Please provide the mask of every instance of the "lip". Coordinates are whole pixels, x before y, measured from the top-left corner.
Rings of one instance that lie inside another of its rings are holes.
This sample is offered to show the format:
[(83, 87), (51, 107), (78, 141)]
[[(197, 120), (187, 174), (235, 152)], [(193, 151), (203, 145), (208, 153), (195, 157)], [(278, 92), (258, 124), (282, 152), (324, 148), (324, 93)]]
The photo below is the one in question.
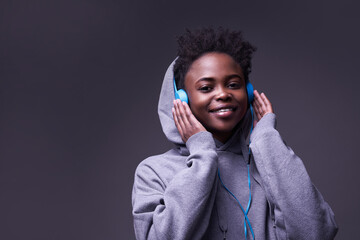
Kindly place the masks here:
[(210, 108), (209, 111), (210, 112), (214, 112), (215, 114), (215, 112), (220, 110), (223, 109), (232, 109), (232, 111), (235, 111), (236, 110), (236, 106), (232, 105), (228, 105), (229, 104), (225, 105), (219, 105), (215, 107)]
[[(237, 107), (233, 105), (219, 105), (215, 107), (210, 109), (209, 112), (213, 115), (214, 115), (219, 118), (228, 118), (233, 116), (234, 114), (235, 116), (235, 112), (237, 108)], [(230, 109), (232, 110), (221, 112), (217, 112), (222, 109)]]

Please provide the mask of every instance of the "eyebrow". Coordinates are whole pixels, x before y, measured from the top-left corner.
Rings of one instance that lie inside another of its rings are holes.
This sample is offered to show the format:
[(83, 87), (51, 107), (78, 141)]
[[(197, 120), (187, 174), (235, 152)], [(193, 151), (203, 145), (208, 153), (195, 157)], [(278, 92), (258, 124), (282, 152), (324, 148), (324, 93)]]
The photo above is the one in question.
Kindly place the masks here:
[[(195, 82), (197, 83), (203, 81), (214, 82), (215, 80), (214, 78), (210, 77), (204, 77), (199, 79)], [(243, 77), (237, 74), (232, 74), (228, 76), (226, 76), (226, 80), (228, 80), (234, 78), (238, 78), (242, 80), (243, 78)]]
[(210, 77), (203, 77), (205, 78), (201, 78), (196, 81), (196, 83), (204, 81), (208, 81), (212, 82), (216, 80), (215, 79)]

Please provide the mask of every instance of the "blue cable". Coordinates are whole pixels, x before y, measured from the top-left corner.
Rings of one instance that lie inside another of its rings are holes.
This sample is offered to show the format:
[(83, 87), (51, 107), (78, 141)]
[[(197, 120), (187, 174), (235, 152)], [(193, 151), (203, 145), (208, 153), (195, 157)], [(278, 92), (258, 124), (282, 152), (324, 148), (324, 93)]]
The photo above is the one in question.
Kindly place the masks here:
[[(253, 230), (249, 220), (247, 216), (247, 214), (249, 210), (251, 199), (251, 189), (249, 189), (250, 194), (249, 199), (248, 207), (246, 211), (243, 208), (241, 204), (234, 194), (225, 186), (221, 178), (220, 174), (220, 170), (218, 168), (218, 176), (222, 185), (231, 195), (237, 202), (239, 205), (244, 215), (244, 225), (245, 235), (245, 239), (247, 239), (247, 230), (246, 223), (248, 224), (252, 235), (253, 239), (255, 239)], [(249, 168), (249, 164), (248, 167), (248, 172), (249, 188), (250, 186), (250, 181)]]
[[(248, 212), (249, 211), (252, 199), (251, 196), (251, 183), (249, 167), (249, 161), (247, 166), (248, 170), (248, 176), (249, 194), (249, 200), (245, 216), (247, 216)], [(251, 119), (251, 125), (249, 137), (249, 158), (250, 158), (251, 152), (250, 145), (251, 141), (250, 140), (250, 136), (253, 130), (254, 116), (253, 108), (251, 104), (250, 103)], [(244, 221), (245, 236), (247, 236), (247, 231), (246, 222)], [(254, 234), (251, 227), (251, 224), (249, 222), (250, 229), (254, 240)], [(248, 160), (250, 161), (250, 159)]]
[[(246, 217), (249, 211), (252, 199), (251, 196), (251, 182), (250, 177), (249, 164), (247, 165), (248, 173), (248, 177), (249, 193), (249, 201), (247, 207), (245, 214), (246, 213)], [(244, 226), (245, 232), (245, 236), (247, 236), (247, 227), (245, 222), (245, 218), (244, 220)], [(249, 222), (250, 229), (254, 240), (254, 234), (251, 227), (251, 224)]]
[[(246, 211), (245, 211), (240, 203), (240, 202), (232, 192), (226, 187), (222, 181), (219, 168), (218, 169), (218, 176), (222, 185), (231, 195), (237, 202), (239, 205), (244, 215), (244, 227), (245, 239), (247, 239), (247, 225), (248, 223), (252, 236), (253, 240), (255, 240), (255, 238), (253, 230), (247, 215), (249, 211), (251, 204), (252, 200), (251, 193), (251, 180), (250, 176), (249, 163), (247, 164), (248, 176), (249, 196), (249, 200), (248, 202)], [(252, 120), (251, 124), (250, 135), (251, 135), (253, 128), (253, 109), (250, 103), (251, 118)], [(250, 146), (249, 148), (249, 157), (251, 153), (251, 151)], [(251, 142), (249, 139), (249, 146)]]

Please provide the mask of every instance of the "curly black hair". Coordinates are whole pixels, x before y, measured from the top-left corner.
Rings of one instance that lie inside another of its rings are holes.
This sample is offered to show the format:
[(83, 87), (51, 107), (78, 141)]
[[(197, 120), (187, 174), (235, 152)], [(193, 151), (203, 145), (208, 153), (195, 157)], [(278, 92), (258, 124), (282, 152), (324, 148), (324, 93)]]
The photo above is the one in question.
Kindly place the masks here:
[(211, 52), (225, 53), (229, 55), (241, 66), (246, 82), (248, 81), (248, 76), (251, 71), (251, 59), (254, 51), (256, 51), (256, 48), (242, 38), (242, 31), (233, 31), (220, 27), (216, 29), (212, 28), (203, 28), (192, 31), (187, 28), (185, 33), (177, 38), (178, 46), (178, 57), (176, 60), (174, 67), (174, 75), (178, 88), (184, 88), (184, 84), (185, 76), (193, 62), (205, 54)]

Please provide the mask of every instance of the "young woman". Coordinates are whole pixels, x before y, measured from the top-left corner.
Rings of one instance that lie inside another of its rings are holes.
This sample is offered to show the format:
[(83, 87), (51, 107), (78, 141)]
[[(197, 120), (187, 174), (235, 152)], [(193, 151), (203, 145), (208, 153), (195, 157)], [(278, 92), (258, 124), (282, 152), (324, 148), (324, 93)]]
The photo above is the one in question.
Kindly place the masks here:
[[(188, 31), (178, 39), (179, 45), (178, 57), (170, 66), (165, 75), (160, 96), (158, 111), (163, 130), (169, 141), (174, 143), (174, 148), (163, 154), (150, 157), (141, 162), (136, 170), (132, 200), (135, 232), (138, 239), (333, 239), (337, 231), (332, 210), (312, 183), (300, 158), (284, 143), (275, 127), (275, 116), (270, 102), (264, 94), (253, 91), (248, 76), (251, 70), (251, 58), (255, 48), (249, 43), (244, 41), (240, 32), (220, 28)], [(185, 90), (188, 99), (175, 99), (175, 92), (180, 88)], [(253, 129), (254, 113), (259, 121)]]

